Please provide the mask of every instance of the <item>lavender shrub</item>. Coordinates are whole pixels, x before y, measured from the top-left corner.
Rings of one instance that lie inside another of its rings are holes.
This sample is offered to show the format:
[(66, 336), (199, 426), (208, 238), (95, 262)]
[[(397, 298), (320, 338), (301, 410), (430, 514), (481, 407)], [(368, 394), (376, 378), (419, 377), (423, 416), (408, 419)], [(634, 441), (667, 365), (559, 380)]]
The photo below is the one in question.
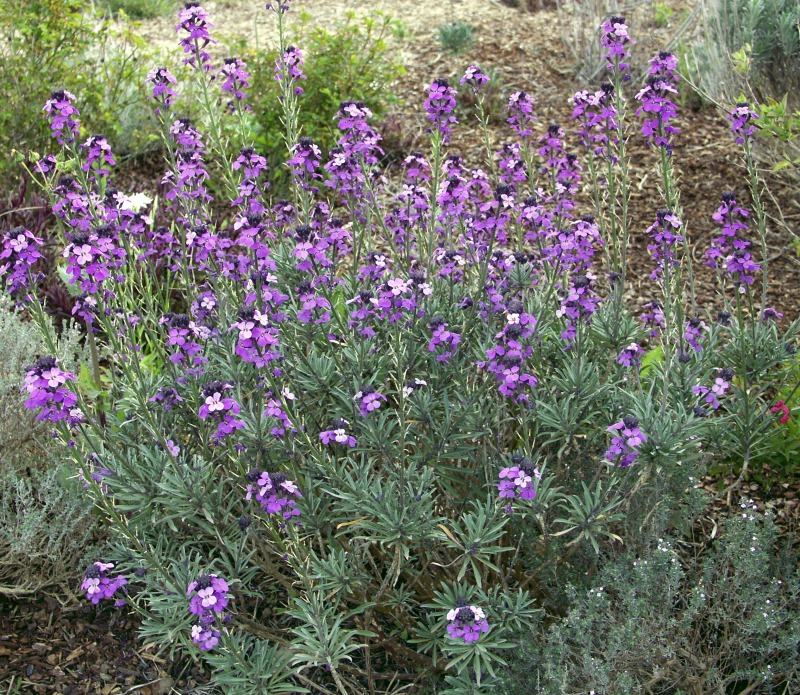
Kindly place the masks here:
[[(639, 98), (645, 139), (659, 151), (664, 200), (654, 204), (652, 298), (648, 315), (637, 318), (626, 298), (629, 172), (625, 144), (633, 134), (625, 99), (627, 26), (619, 16), (604, 25), (610, 78), (597, 93), (575, 96), (575, 132), (556, 124), (537, 127), (532, 96), (518, 91), (509, 102), (510, 143), (486, 155), (494, 173), (469, 168), (449, 147), (457, 92), (443, 79), (432, 80), (425, 102), (432, 154), (413, 154), (404, 161), (404, 181), (393, 188), (378, 168), (381, 140), (365, 103), (343, 102), (338, 113), (339, 142), (327, 156), (301, 132), (302, 52), (281, 42), (277, 70), (292, 187), (290, 199), (271, 200), (266, 162), (247, 139), (248, 73), (238, 59), (215, 65), (211, 18), (197, 3), (188, 3), (178, 19), (186, 72), (180, 78), (159, 67), (147, 77), (168, 156), (161, 207), (144, 197), (127, 195), (111, 186), (114, 156), (102, 136), (84, 137), (73, 95), (56, 91), (44, 108), (60, 153), (42, 159), (32, 173), (49, 194), (64, 235), (64, 270), (95, 357), (87, 380), (62, 368), (42, 305), (35, 300), (39, 240), (24, 229), (5, 233), (0, 265), (7, 288), (42, 329), (48, 349), (27, 370), (28, 403), (69, 447), (117, 547), (90, 567), (83, 585), (93, 603), (110, 598), (142, 615), (142, 636), (167, 650), (192, 649), (214, 669), (216, 683), (229, 692), (368, 692), (425, 676), (451, 693), (489, 692), (516, 633), (537, 617), (546, 586), (559, 586), (561, 568), (573, 554), (589, 563), (624, 540), (635, 549), (645, 529), (673, 524), (682, 494), (709, 462), (733, 451), (747, 462), (777, 422), (770, 396), (789, 370), (798, 327), (780, 332), (775, 314), (751, 293), (753, 278), (767, 269), (747, 252), (744, 208), (729, 196), (715, 218), (724, 228), (707, 255), (720, 275), (719, 307), (694, 307), (680, 206), (672, 168), (676, 86), (675, 58), (659, 54)], [(231, 215), (213, 213), (208, 168), (218, 162)], [(182, 84), (192, 80), (205, 118), (194, 123), (181, 115)], [(283, 38), (289, 2), (268, 5)], [(596, 208), (582, 215), (574, 198), (589, 185)], [(471, 65), (463, 79), (480, 93), (484, 72)], [(222, 133), (237, 130), (244, 141), (233, 158)], [(753, 168), (751, 195), (761, 190)]]

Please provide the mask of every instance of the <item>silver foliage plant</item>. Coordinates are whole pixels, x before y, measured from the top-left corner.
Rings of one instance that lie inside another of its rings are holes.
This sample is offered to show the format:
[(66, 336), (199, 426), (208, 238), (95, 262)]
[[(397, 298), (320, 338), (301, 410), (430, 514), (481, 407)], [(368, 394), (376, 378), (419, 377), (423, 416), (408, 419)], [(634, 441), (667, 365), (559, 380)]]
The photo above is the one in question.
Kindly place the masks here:
[[(142, 638), (168, 650), (189, 649), (213, 668), (215, 681), (228, 692), (400, 692), (424, 681), (441, 693), (491, 692), (520, 631), (537, 619), (544, 598), (566, 568), (584, 565), (659, 526), (673, 526), (681, 515), (683, 495), (709, 461), (736, 457), (747, 466), (784, 413), (772, 397), (792, 371), (797, 325), (781, 329), (777, 312), (766, 306), (766, 220), (749, 148), (755, 131), (750, 107), (736, 104), (731, 124), (749, 170), (753, 213), (728, 194), (715, 217), (722, 230), (705, 257), (719, 276), (718, 306), (697, 308), (672, 155), (675, 127), (676, 62), (670, 54), (655, 56), (634, 112), (627, 99), (629, 37), (624, 18), (614, 16), (601, 27), (609, 77), (598, 90), (574, 95), (574, 137), (558, 125), (538, 126), (532, 96), (518, 91), (510, 96), (508, 120), (514, 139), (495, 154), (487, 148), (485, 169), (470, 169), (447, 145), (457, 123), (455, 89), (444, 79), (432, 81), (425, 102), (431, 152), (408, 155), (401, 184), (391, 184), (379, 170), (380, 144), (367, 104), (344, 102), (336, 117), (341, 139), (327, 157), (302, 133), (303, 49), (283, 44), (289, 4), (269, 4), (281, 36), (276, 69), (292, 185), (290, 200), (270, 199), (265, 159), (251, 147), (247, 65), (236, 56), (217, 61), (210, 17), (197, 3), (186, 3), (177, 26), (186, 69), (180, 80), (163, 67), (147, 77), (168, 157), (162, 199), (122, 193), (109, 184), (115, 157), (103, 136), (82, 137), (76, 96), (56, 90), (44, 107), (60, 152), (39, 158), (31, 172), (49, 194), (64, 237), (63, 268), (86, 331), (91, 363), (80, 380), (62, 357), (35, 291), (41, 240), (22, 228), (6, 233), (0, 258), (7, 288), (42, 330), (46, 350), (25, 369), (26, 404), (64, 440), (116, 546), (88, 567), (81, 587), (94, 604), (111, 601), (140, 614)], [(653, 262), (651, 302), (643, 315), (628, 300), (629, 199), (633, 179), (626, 147), (637, 119), (654, 152), (663, 193), (648, 231)], [(482, 91), (488, 75), (471, 65), (461, 83), (476, 90), (479, 132), (489, 144)], [(181, 116), (182, 81), (192, 82), (204, 117), (198, 123)], [(212, 207), (209, 169), (216, 175), (223, 206)], [(580, 215), (575, 198), (589, 192), (591, 214)], [(238, 151), (226, 139), (232, 131), (241, 139)]]

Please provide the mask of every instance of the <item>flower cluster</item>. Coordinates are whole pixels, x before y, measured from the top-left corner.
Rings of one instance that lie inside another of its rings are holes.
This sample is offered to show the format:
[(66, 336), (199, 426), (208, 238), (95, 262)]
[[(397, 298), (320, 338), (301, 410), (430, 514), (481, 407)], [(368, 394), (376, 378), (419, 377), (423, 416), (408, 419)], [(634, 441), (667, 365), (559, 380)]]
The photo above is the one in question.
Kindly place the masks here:
[(277, 81), (283, 83), (285, 80), (288, 84), (295, 83), (293, 90), (296, 95), (301, 95), (305, 92), (297, 83), (306, 78), (302, 70), (304, 63), (300, 50), (293, 46), (289, 46), (284, 50), (283, 55), (276, 58), (275, 77)]
[(233, 387), (229, 384), (225, 384), (220, 381), (212, 381), (202, 390), (203, 404), (199, 407), (198, 416), (203, 420), (209, 418), (217, 422), (217, 429), (214, 439), (217, 443), (234, 432), (245, 427), (244, 421), (236, 418), (240, 411), (240, 406), (234, 399), (223, 395), (225, 391)]
[(180, 11), (178, 19), (179, 23), (175, 33), (186, 32), (186, 36), (181, 39), (180, 45), (184, 53), (190, 57), (184, 59), (184, 64), (194, 67), (201, 67), (206, 73), (212, 69), (211, 58), (205, 49), (211, 44), (215, 44), (216, 40), (211, 37), (209, 31), (214, 25), (210, 23), (208, 13), (202, 8), (198, 2), (186, 2), (184, 9)]
[(231, 330), (238, 330), (238, 338), (235, 349), (236, 354), (245, 362), (253, 364), (259, 368), (267, 367), (273, 361), (280, 360), (281, 354), (277, 328), (271, 325), (269, 314), (251, 306), (239, 310), (238, 320), (231, 324)]
[(234, 110), (241, 108), (241, 102), (247, 97), (243, 90), (250, 87), (250, 75), (245, 71), (246, 63), (242, 60), (236, 57), (224, 58), (223, 65), (219, 70), (219, 74), (223, 79), (220, 89), (225, 92), (230, 93), (234, 100), (229, 102), (229, 106)]
[(537, 321), (534, 316), (524, 311), (522, 302), (514, 300), (507, 304), (505, 316), (505, 326), (495, 337), (495, 343), (486, 353), (486, 361), (478, 362), (478, 367), (492, 373), (500, 384), (499, 391), (506, 398), (515, 397), (517, 401), (529, 401), (529, 396), (523, 392), (523, 387), (534, 388), (537, 383), (536, 377), (528, 371), (524, 362), (533, 355), (533, 347), (526, 342), (534, 335)]
[(639, 422), (636, 417), (628, 415), (618, 422), (608, 427), (608, 431), (616, 434), (612, 439), (611, 445), (604, 454), (604, 459), (611, 464), (626, 467), (635, 463), (639, 453), (639, 447), (648, 441), (646, 436), (642, 433), (638, 426)]
[(641, 360), (645, 352), (637, 343), (632, 343), (621, 351), (616, 360), (619, 365), (628, 368), (641, 366)]
[(446, 79), (436, 79), (430, 85), (424, 107), (427, 113), (427, 119), (433, 123), (434, 129), (442, 136), (443, 142), (447, 143), (454, 127), (458, 122), (453, 113), (456, 106), (456, 90), (450, 86)]
[(17, 227), (4, 234), (2, 241), (2, 248), (0, 248), (0, 277), (4, 278), (7, 291), (13, 295), (34, 287), (38, 278), (32, 276), (31, 270), (38, 260), (43, 257), (39, 250), (42, 246), (44, 240), (35, 236), (29, 231), (21, 227)]
[(607, 50), (605, 57), (608, 70), (619, 74), (624, 82), (630, 80), (630, 65), (626, 62), (631, 53), (626, 48), (634, 43), (628, 35), (628, 27), (624, 17), (614, 16), (602, 24), (601, 46)]
[(636, 115), (645, 115), (642, 131), (647, 143), (664, 148), (669, 155), (672, 151), (671, 135), (680, 133), (680, 129), (669, 123), (677, 116), (677, 107), (672, 100), (673, 96), (678, 94), (677, 86), (677, 59), (672, 53), (662, 52), (649, 61), (650, 65), (645, 85), (636, 97), (641, 103)]
[(387, 400), (386, 396), (380, 393), (371, 386), (364, 386), (360, 391), (355, 394), (354, 399), (359, 405), (361, 417), (366, 417), (372, 412), (380, 408), (383, 403)]
[[(500, 481), (497, 485), (500, 498), (531, 500), (536, 496), (534, 481), (541, 479), (541, 473), (531, 460), (521, 455), (513, 455), (511, 461), (512, 465), (501, 470), (499, 474)], [(507, 511), (511, 510), (509, 505)]]
[(461, 339), (460, 335), (448, 330), (448, 324), (440, 317), (435, 317), (429, 322), (429, 327), (432, 333), (428, 348), (429, 352), (435, 352), (437, 361), (442, 362), (447, 362), (455, 353)]
[(229, 602), (228, 585), (226, 581), (214, 574), (205, 574), (200, 576), (187, 587), (187, 594), (190, 598), (190, 612), (200, 617), (197, 625), (193, 625), (191, 634), (193, 642), (199, 646), (201, 650), (206, 651), (213, 649), (218, 643), (221, 634), (213, 625), (217, 618), (225, 619), (224, 612)]
[(652, 280), (669, 280), (671, 269), (678, 266), (678, 261), (676, 257), (676, 250), (685, 238), (676, 231), (681, 229), (682, 224), (678, 217), (669, 209), (659, 209), (656, 221), (647, 231), (653, 241), (647, 248), (655, 263), (655, 267), (650, 276)]
[(449, 623), (447, 626), (447, 632), (452, 639), (460, 640), (466, 643), (476, 642), (480, 637), (480, 635), (489, 631), (489, 624), (484, 612), (481, 608), (474, 606), (464, 606), (455, 608), (448, 612), (447, 617)]
[(614, 85), (610, 82), (602, 82), (600, 90), (593, 92), (582, 90), (575, 93), (572, 98), (573, 109), (571, 119), (579, 121), (579, 126), (576, 131), (582, 144), (596, 156), (608, 157), (612, 162), (616, 162), (616, 156), (611, 153), (609, 144), (617, 144), (618, 138), (616, 134), (619, 128), (618, 115), (614, 99)]
[(758, 118), (758, 114), (752, 110), (747, 102), (736, 103), (734, 108), (727, 118), (731, 124), (731, 131), (735, 138), (736, 144), (746, 144), (754, 134), (756, 128), (755, 122)]
[[(96, 605), (103, 599), (112, 599), (117, 590), (120, 589), (127, 584), (127, 579), (122, 574), (115, 577), (109, 577), (108, 572), (115, 567), (113, 563), (94, 562), (85, 572), (84, 579), (81, 585), (81, 589), (86, 591), (86, 596), (92, 603)], [(115, 606), (119, 607), (125, 604), (124, 599), (116, 599)]]
[(177, 81), (173, 74), (165, 67), (159, 67), (151, 70), (148, 74), (146, 79), (148, 83), (153, 85), (152, 90), (148, 96), (149, 99), (153, 99), (156, 103), (155, 111), (156, 115), (169, 110), (177, 98), (177, 94), (172, 87)]
[(482, 86), (489, 83), (490, 79), (477, 65), (471, 65), (466, 70), (459, 83), (461, 86), (468, 85), (472, 87), (474, 92), (478, 92)]
[(710, 406), (713, 410), (718, 410), (721, 406), (720, 398), (725, 395), (730, 387), (730, 383), (734, 376), (733, 370), (729, 368), (724, 368), (719, 370), (719, 376), (716, 377), (711, 387), (708, 387), (702, 384), (697, 384), (692, 387), (692, 392), (697, 396), (703, 397), (705, 403)]
[(738, 205), (735, 193), (729, 192), (723, 194), (721, 204), (712, 216), (715, 222), (721, 226), (721, 235), (713, 239), (710, 247), (703, 256), (708, 260), (708, 265), (716, 269), (720, 269), (731, 276), (740, 293), (745, 293), (745, 286), (751, 285), (754, 280), (754, 273), (760, 270), (760, 265), (753, 261), (751, 255), (747, 250), (751, 244), (743, 237), (749, 227), (744, 223), (750, 212)]
[(346, 419), (334, 419), (331, 424), (331, 429), (320, 433), (320, 439), (324, 445), (338, 444), (348, 446), (352, 448), (357, 445), (357, 441), (355, 437), (347, 433), (347, 429), (350, 424)]
[(518, 136), (526, 141), (533, 133), (531, 126), (535, 119), (534, 114), (534, 100), (532, 96), (522, 90), (511, 94), (508, 104), (508, 117), (507, 121)]
[(79, 115), (78, 109), (74, 105), (76, 97), (67, 90), (59, 90), (51, 93), (51, 97), (47, 100), (43, 109), (50, 119), (51, 133), (60, 145), (68, 145), (74, 142), (78, 136), (80, 128), (80, 123), (77, 119)]
[(297, 485), (282, 472), (268, 472), (252, 469), (246, 476), (248, 481), (246, 499), (249, 500), (255, 498), (267, 514), (273, 514), (280, 513), (284, 520), (289, 520), (294, 517), (300, 516), (300, 511), (295, 500), (302, 497)]
[(23, 389), (28, 391), (28, 398), (25, 402), (25, 406), (29, 409), (42, 409), (36, 419), (57, 422), (66, 419), (70, 422), (82, 420), (81, 410), (75, 407), (77, 400), (77, 395), (65, 387), (67, 381), (76, 381), (75, 375), (60, 369), (56, 358), (47, 356), (39, 358), (35, 363), (27, 367)]

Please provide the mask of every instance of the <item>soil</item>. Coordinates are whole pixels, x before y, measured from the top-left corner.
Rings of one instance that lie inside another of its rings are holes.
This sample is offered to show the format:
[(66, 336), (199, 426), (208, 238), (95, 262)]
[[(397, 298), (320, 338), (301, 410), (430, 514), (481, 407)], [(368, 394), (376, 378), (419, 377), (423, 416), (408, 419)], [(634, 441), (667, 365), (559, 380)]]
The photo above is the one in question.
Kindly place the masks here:
[[(550, 8), (530, 13), (515, 10), (513, 1), (475, 0), (429, 3), (412, 0), (365, 0), (355, 3), (338, 0), (295, 0), (286, 21), (293, 22), (301, 9), (310, 13), (312, 24), (331, 25), (351, 10), (362, 16), (384, 11), (403, 22), (406, 36), (391, 49), (399, 51), (408, 73), (394, 86), (402, 104), (389, 121), (400, 124), (401, 137), (395, 146), (409, 151), (419, 143), (404, 134), (425, 131), (422, 103), (426, 86), (436, 77), (457, 78), (470, 63), (498, 71), (504, 94), (520, 88), (535, 96), (542, 129), (550, 122), (562, 123), (568, 132), (569, 96), (582, 85), (573, 76), (575, 43), (563, 44), (558, 12)], [(0, 683), (11, 693), (100, 693), (104, 695), (210, 692), (202, 686), (209, 678), (187, 659), (170, 662), (136, 640), (137, 622), (122, 611), (83, 604), (63, 606), (52, 596), (29, 599), (0, 598)], [(680, 110), (681, 133), (676, 139), (673, 159), (680, 180), (681, 204), (693, 251), (698, 303), (715, 314), (713, 278), (700, 263), (714, 230), (711, 217), (724, 191), (734, 189), (744, 201), (747, 195), (738, 147), (734, 146), (723, 115), (712, 108), (696, 112), (686, 106)], [(773, 197), (770, 203), (769, 303), (791, 320), (800, 316), (800, 264), (792, 241), (800, 232), (800, 201), (796, 195), (796, 183), (787, 175), (775, 176), (765, 168), (764, 178)], [(660, 205), (654, 155), (636, 138), (632, 138), (632, 169), (640, 178), (632, 189), (632, 292), (641, 304), (657, 298), (648, 277), (651, 270), (644, 233)], [(264, 10), (264, 2), (229, 1), (204, 3), (216, 25), (214, 33), (230, 44), (243, 37), (252, 45), (275, 45), (273, 16)], [(797, 485), (782, 484), (767, 495), (757, 484), (744, 491), (763, 508), (772, 508), (787, 531), (795, 531), (799, 515)], [(459, 57), (443, 54), (436, 38), (437, 27), (455, 19), (474, 25), (476, 42)], [(152, 190), (160, 174), (157, 157), (146, 158), (117, 185), (132, 191)], [(141, 32), (150, 46), (174, 46), (175, 42), (173, 17), (143, 22)], [(670, 36), (670, 29), (656, 29), (645, 15), (638, 26), (631, 21), (634, 33), (642, 35), (638, 48), (641, 53), (656, 51)], [(450, 148), (476, 167), (484, 164), (480, 148), (465, 136), (466, 128), (457, 129)], [(711, 533), (719, 516), (727, 513), (723, 502), (711, 506), (702, 521), (703, 533)], [(491, 127), (491, 142), (496, 148), (511, 137), (500, 115)], [(708, 478), (702, 482), (711, 492), (718, 492), (719, 478)], [(535, 9), (555, 3), (526, 0)]]

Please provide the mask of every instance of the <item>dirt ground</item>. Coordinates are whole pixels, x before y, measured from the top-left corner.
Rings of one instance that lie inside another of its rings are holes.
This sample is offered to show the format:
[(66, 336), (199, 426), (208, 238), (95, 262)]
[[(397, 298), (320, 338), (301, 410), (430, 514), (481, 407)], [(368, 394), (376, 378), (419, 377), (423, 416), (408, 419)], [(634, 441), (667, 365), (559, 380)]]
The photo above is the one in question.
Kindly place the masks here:
[[(328, 25), (342, 19), (349, 10), (367, 16), (381, 10), (400, 20), (406, 29), (403, 40), (393, 43), (408, 71), (394, 88), (403, 103), (395, 114), (406, 130), (424, 131), (423, 99), (426, 86), (436, 77), (455, 77), (473, 63), (498, 72), (505, 93), (521, 88), (535, 96), (542, 130), (551, 122), (561, 123), (569, 131), (567, 98), (582, 85), (573, 78), (573, 54), (565, 49), (558, 14), (552, 10), (524, 14), (492, 0), (428, 3), (411, 0), (295, 0), (286, 20), (291, 24), (302, 10), (310, 13), (314, 24)], [(169, 662), (136, 640), (136, 621), (114, 608), (99, 609), (87, 604), (62, 606), (53, 597), (41, 597), (31, 601), (0, 598), (0, 692), (5, 685), (8, 693), (97, 693), (108, 695), (206, 692), (207, 676), (188, 660)], [(724, 191), (735, 190), (744, 201), (747, 197), (742, 168), (724, 118), (714, 109), (699, 111), (681, 107), (678, 125), (683, 129), (675, 141), (674, 162), (680, 179), (682, 214), (692, 245), (698, 282), (698, 301), (712, 311), (713, 279), (701, 266), (701, 257), (714, 231), (711, 217)], [(800, 203), (793, 180), (764, 173), (777, 205), (770, 203), (770, 303), (792, 319), (800, 316), (800, 264), (792, 243), (794, 234), (800, 234)], [(633, 188), (632, 291), (641, 304), (656, 298), (648, 279), (651, 268), (644, 233), (660, 206), (654, 156), (634, 137), (631, 146), (636, 183)], [(264, 2), (227, 1), (204, 3), (215, 24), (214, 34), (230, 41), (238, 37), (260, 46), (275, 42), (274, 18), (264, 10)], [(476, 43), (460, 57), (443, 54), (436, 38), (437, 27), (456, 18), (475, 26)], [(786, 485), (758, 503), (773, 508), (792, 529), (798, 517), (797, 489)], [(657, 51), (670, 35), (670, 29), (656, 29), (644, 14), (641, 25), (631, 22), (631, 33), (639, 39), (638, 52)], [(143, 22), (141, 30), (148, 44), (167, 47), (175, 44), (174, 17)], [(464, 134), (475, 130), (464, 126), (456, 131), (451, 148), (473, 164), (481, 164), (482, 155)], [(492, 144), (498, 147), (512, 135), (502, 122), (491, 127)], [(158, 171), (148, 183), (146, 170), (134, 178), (145, 189), (158, 178)], [(762, 493), (757, 485), (748, 492), (758, 500)], [(724, 510), (709, 509), (708, 520)]]

